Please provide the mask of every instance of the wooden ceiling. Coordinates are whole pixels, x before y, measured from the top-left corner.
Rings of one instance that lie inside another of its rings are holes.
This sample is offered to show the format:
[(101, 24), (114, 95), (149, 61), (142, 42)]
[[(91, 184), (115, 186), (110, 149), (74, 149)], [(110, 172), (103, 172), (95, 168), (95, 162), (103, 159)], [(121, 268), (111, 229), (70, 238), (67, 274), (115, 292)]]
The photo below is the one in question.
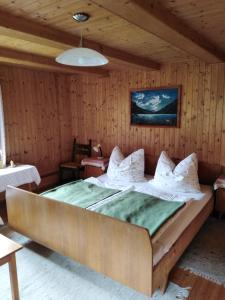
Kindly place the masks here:
[[(90, 72), (101, 75), (107, 75), (109, 70), (122, 68), (159, 69), (161, 64), (169, 62), (185, 61), (193, 59), (201, 59), (209, 63), (225, 62), (225, 0), (203, 0), (199, 1), (189, 0), (163, 0), (159, 1), (143, 0), (122, 0), (118, 1), (102, 0), (0, 0), (0, 63), (23, 65), (27, 67), (35, 67), (60, 72), (77, 73)], [(54, 58), (64, 50), (78, 45), (81, 30), (85, 39), (84, 46), (96, 49), (108, 57), (110, 62), (107, 66), (99, 68), (78, 68), (63, 66), (54, 62)], [(76, 23), (72, 18), (73, 13), (81, 11), (88, 13), (91, 17), (85, 24)]]

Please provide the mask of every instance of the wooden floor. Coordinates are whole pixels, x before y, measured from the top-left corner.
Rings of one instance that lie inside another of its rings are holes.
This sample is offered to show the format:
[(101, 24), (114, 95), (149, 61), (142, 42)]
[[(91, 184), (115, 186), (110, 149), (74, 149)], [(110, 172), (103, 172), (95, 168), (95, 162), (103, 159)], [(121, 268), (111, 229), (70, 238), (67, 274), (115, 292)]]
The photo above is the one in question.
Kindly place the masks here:
[(225, 299), (225, 287), (216, 284), (201, 277), (195, 275), (187, 271), (177, 268), (175, 268), (172, 272), (170, 278), (171, 281), (183, 287), (191, 287), (190, 294), (188, 298), (188, 300), (221, 300)]
[[(190, 287), (190, 294), (188, 298), (188, 300), (221, 300), (225, 299), (225, 287), (216, 284), (201, 277), (195, 275), (189, 272), (178, 268), (174, 268), (174, 269), (171, 273), (170, 280), (180, 286), (185, 287)], [(4, 221), (7, 222), (6, 206), (5, 206), (4, 202), (0, 202), (0, 214)]]

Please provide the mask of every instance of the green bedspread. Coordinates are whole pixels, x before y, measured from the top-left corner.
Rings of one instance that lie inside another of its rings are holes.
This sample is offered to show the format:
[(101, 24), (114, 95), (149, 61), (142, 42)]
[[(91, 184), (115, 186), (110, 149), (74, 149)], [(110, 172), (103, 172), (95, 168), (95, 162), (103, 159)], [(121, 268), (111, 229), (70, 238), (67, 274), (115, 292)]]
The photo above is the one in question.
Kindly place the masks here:
[[(133, 191), (129, 191), (122, 194), (118, 194), (116, 198), (94, 209), (94, 211), (109, 216), (134, 224), (147, 228), (150, 234), (153, 235), (167, 219), (168, 219), (180, 208), (185, 204), (182, 202), (166, 201), (147, 194)], [(80, 181), (71, 182), (40, 194), (46, 197), (56, 200), (85, 208), (91, 208), (91, 206), (113, 195), (117, 194), (120, 190), (100, 187), (94, 184), (79, 180)]]
[(171, 217), (176, 211), (185, 204), (182, 202), (166, 201), (146, 194), (133, 191), (131, 191), (119, 196), (114, 200), (108, 203), (103, 205), (95, 210), (95, 211), (103, 214), (109, 216), (134, 224), (147, 228), (150, 234), (153, 235), (165, 221)]
[(85, 208), (107, 198), (108, 197), (113, 195), (119, 192), (119, 190), (100, 187), (91, 183), (86, 182), (82, 180), (79, 180), (62, 185), (55, 188), (42, 193), (43, 196), (56, 200)]

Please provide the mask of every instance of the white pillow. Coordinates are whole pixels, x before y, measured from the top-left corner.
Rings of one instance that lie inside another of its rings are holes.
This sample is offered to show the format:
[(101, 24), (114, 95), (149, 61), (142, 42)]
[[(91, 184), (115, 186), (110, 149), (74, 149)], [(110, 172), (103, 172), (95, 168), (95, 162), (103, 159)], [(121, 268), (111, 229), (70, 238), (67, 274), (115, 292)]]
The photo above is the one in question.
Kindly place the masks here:
[(190, 193), (195, 192), (201, 192), (198, 177), (198, 165), (197, 154), (193, 153), (180, 162), (177, 166), (174, 164), (165, 151), (162, 151), (158, 161), (153, 181), (151, 181), (155, 186), (161, 189), (169, 191)]
[(120, 149), (117, 145), (113, 150), (111, 154), (108, 168), (107, 173), (108, 177), (112, 180), (116, 181), (137, 182), (144, 181), (144, 149), (140, 149), (134, 152), (127, 157), (125, 158)]

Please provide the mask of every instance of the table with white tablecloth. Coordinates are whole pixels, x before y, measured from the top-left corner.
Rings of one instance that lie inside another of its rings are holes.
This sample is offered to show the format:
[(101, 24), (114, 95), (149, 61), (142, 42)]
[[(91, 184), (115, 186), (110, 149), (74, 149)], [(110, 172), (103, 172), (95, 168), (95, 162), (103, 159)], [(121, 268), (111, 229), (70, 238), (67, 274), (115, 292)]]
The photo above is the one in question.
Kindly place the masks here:
[(41, 180), (39, 173), (36, 167), (32, 165), (18, 165), (14, 167), (5, 167), (7, 168), (0, 169), (0, 192), (4, 192), (6, 189), (7, 185), (18, 186), (31, 183), (34, 182), (38, 185), (40, 184)]
[[(10, 166), (0, 169), (0, 192), (2, 196), (0, 198), (5, 199), (4, 191), (5, 192), (7, 185), (16, 186), (20, 186), (25, 184), (29, 184), (34, 182), (38, 185), (40, 184), (41, 180), (39, 173), (36, 167), (32, 165), (24, 165), (20, 164), (22, 165), (17, 165), (14, 167), (10, 167)], [(0, 225), (4, 224), (2, 219), (0, 215)]]

